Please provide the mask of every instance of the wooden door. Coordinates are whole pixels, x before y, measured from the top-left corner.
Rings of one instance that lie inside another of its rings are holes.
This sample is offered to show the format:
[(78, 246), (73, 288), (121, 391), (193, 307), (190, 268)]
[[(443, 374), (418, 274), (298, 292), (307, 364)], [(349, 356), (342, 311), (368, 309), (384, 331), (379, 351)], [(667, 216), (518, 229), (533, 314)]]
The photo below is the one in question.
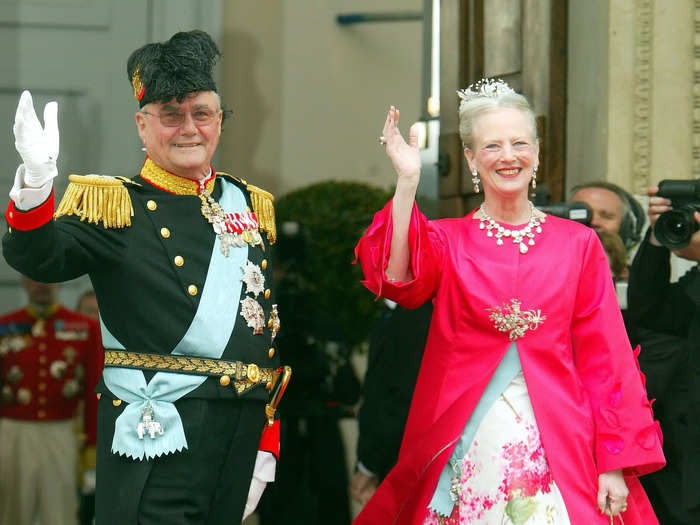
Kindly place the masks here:
[(539, 196), (549, 193), (550, 202), (557, 202), (564, 199), (564, 171), (566, 104), (567, 2), (552, 0), (443, 0), (441, 22), (441, 134), (440, 138), (441, 166), (446, 167), (440, 179), (441, 216), (458, 216), (467, 213), (481, 201), (481, 195), (474, 194), (470, 176), (463, 158), (461, 141), (458, 134), (458, 100), (454, 92), (484, 77), (497, 77), (503, 79), (529, 99), (537, 116), (540, 145), (540, 165), (538, 173)]

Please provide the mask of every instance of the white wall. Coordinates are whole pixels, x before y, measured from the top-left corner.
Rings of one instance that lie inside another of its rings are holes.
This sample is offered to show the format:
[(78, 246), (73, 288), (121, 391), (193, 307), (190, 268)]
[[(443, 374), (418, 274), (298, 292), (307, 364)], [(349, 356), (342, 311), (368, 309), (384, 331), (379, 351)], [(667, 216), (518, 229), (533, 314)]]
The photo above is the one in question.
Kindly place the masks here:
[(279, 195), (299, 187), (326, 179), (349, 179), (388, 187), (394, 182), (393, 172), (376, 140), (380, 133), (388, 106), (392, 103), (402, 109), (401, 126), (405, 131), (418, 117), (420, 112), (422, 29), (420, 22), (379, 23), (341, 26), (334, 21), (338, 14), (351, 12), (422, 11), (421, 0), (328, 0), (251, 2), (238, 0), (224, 3), (224, 73), (221, 87), (225, 100), (236, 113), (223, 134), (219, 169), (232, 172)]

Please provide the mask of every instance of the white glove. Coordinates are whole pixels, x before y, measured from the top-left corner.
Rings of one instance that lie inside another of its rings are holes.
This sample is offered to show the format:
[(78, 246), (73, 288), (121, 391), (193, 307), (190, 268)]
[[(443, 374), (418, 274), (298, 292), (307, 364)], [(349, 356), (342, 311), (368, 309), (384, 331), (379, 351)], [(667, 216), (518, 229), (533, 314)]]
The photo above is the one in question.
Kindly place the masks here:
[(24, 184), (29, 187), (38, 188), (51, 181), (58, 173), (56, 163), (59, 151), (59, 135), (57, 119), (58, 102), (48, 102), (44, 108), (44, 128), (40, 123), (35, 112), (31, 94), (26, 89), (21, 95), (17, 108), (13, 130), (15, 137), (15, 146), (23, 161), (25, 167), (24, 174)]
[(243, 517), (244, 521), (248, 516), (254, 512), (265, 489), (267, 484), (268, 483), (254, 476), (252, 477), (248, 497), (246, 502)]
[(268, 482), (273, 482), (275, 479), (276, 463), (276, 459), (274, 455), (269, 452), (258, 450), (256, 457), (253, 476), (251, 480), (248, 497), (246, 503), (243, 516), (244, 521), (248, 516), (254, 512), (265, 489)]
[(83, 481), (81, 490), (83, 495), (90, 495), (95, 493), (96, 481), (96, 469), (88, 469), (83, 472)]

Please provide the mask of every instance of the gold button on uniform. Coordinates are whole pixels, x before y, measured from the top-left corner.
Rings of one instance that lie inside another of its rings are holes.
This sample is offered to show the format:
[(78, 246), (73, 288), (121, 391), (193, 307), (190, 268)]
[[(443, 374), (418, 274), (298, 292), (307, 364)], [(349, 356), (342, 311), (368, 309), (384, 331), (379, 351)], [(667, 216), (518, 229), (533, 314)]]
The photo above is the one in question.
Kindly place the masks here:
[(152, 211), (156, 210), (157, 206), (156, 202), (153, 200), (148, 200), (146, 204), (148, 210)]
[(13, 213), (11, 210), (9, 213), (9, 218), (13, 218)]
[(270, 358), (274, 358), (273, 357), (275, 353), (275, 349), (274, 348), (270, 348), (268, 352), (269, 359)]
[(47, 375), (47, 371), (44, 369), (40, 369), (39, 372), (39, 376), (42, 377), (46, 377)]
[(43, 365), (44, 364), (46, 364), (47, 360), (46, 356), (40, 356), (39, 359), (39, 363)]
[(264, 297), (267, 299), (269, 299), (271, 294), (270, 289), (266, 289), (264, 293)]
[(42, 351), (46, 349), (46, 344), (44, 343), (40, 343), (39, 347), (39, 351), (40, 350)]
[(262, 270), (266, 270), (267, 266), (267, 259), (263, 259), (261, 263), (261, 266)]
[(113, 405), (113, 406), (118, 407), (121, 405), (122, 401), (119, 399), (115, 399), (112, 401)]
[(46, 412), (43, 410), (39, 410), (37, 414), (39, 418), (45, 418), (46, 416)]
[(96, 396), (99, 401), (101, 397), (101, 393), (96, 393)]
[(184, 259), (182, 256), (178, 255), (174, 257), (174, 262), (176, 266), (180, 267), (184, 265)]
[(230, 376), (226, 375), (224, 375), (219, 378), (220, 385), (225, 387), (229, 385), (230, 383)]
[(41, 391), (45, 391), (47, 387), (48, 386), (44, 383), (39, 383), (38, 388)]
[(187, 290), (190, 295), (193, 296), (197, 295), (198, 291), (198, 289), (196, 285), (192, 284), (190, 285), (189, 285)]
[(166, 239), (170, 237), (170, 231), (168, 228), (164, 227), (160, 229), (160, 232), (161, 236)]
[(42, 396), (41, 398), (40, 396), (38, 400), (40, 405), (42, 405), (46, 404), (46, 398)]
[(10, 227), (8, 227), (8, 233), (12, 233), (12, 228)]

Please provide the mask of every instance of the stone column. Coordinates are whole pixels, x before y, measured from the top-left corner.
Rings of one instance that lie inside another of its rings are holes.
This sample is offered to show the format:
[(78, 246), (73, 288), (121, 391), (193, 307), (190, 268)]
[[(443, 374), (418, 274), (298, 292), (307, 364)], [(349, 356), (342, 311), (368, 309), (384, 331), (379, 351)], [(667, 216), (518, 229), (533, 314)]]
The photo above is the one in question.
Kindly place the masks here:
[(679, 0), (671, 4), (657, 0), (616, 1), (571, 2), (568, 130), (567, 137), (567, 188), (591, 180), (601, 179), (613, 182), (636, 194), (642, 194), (647, 186), (666, 178), (700, 178), (700, 57), (700, 42), (700, 0)]

